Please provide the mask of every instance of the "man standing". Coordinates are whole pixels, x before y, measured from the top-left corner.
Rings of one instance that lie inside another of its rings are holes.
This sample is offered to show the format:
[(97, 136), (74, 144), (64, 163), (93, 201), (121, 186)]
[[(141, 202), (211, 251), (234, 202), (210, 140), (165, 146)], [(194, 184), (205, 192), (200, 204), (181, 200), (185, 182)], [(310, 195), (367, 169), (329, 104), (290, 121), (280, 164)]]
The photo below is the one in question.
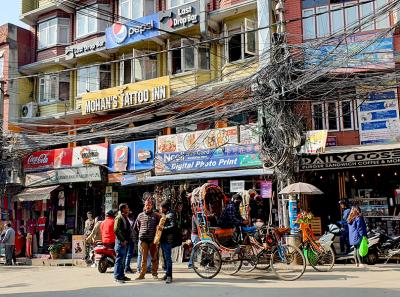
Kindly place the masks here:
[[(84, 232), (84, 236), (85, 240), (91, 233), (95, 225), (95, 222), (93, 218), (93, 214), (90, 210), (88, 213), (87, 211), (87, 219), (85, 222)], [(87, 260), (89, 259), (90, 247), (90, 245), (89, 244), (85, 244), (85, 258), (83, 259)], [(39, 227), (39, 223), (38, 221), (38, 225)]]
[(11, 227), (11, 223), (7, 223), (6, 228), (4, 232), (4, 236), (2, 240), (2, 241), (5, 246), (5, 256), (6, 260), (5, 265), (9, 265), (8, 266), (12, 265), (12, 261), (14, 253), (15, 245), (15, 232), (13, 228)]
[(106, 246), (111, 247), (109, 248), (114, 248), (115, 243), (115, 239), (116, 237), (114, 231), (114, 212), (113, 210), (109, 210), (106, 215), (106, 219), (101, 223), (100, 227), (102, 243)]
[(125, 273), (133, 273), (133, 271), (130, 266), (131, 265), (131, 261), (133, 257), (134, 249), (134, 221), (135, 223), (134, 217), (132, 212), (129, 212), (128, 219), (131, 233), (131, 237), (127, 245), (127, 254), (125, 262)]
[(125, 203), (119, 204), (119, 214), (115, 219), (114, 226), (114, 230), (116, 238), (115, 242), (116, 260), (115, 259), (114, 274), (115, 282), (119, 283), (123, 283), (130, 280), (130, 278), (126, 277), (124, 273), (125, 260), (127, 252), (127, 246), (131, 236), (130, 225), (127, 217), (129, 212), (129, 206)]
[(149, 199), (145, 201), (144, 212), (140, 213), (135, 223), (135, 230), (138, 234), (139, 239), (141, 242), (141, 246), (139, 247), (141, 250), (141, 261), (142, 265), (140, 275), (135, 279), (139, 280), (144, 279), (147, 271), (147, 257), (149, 250), (152, 258), (152, 271), (153, 279), (158, 279), (158, 256), (157, 258), (158, 250), (158, 246), (153, 242), (155, 237), (156, 232), (159, 221), (159, 217), (153, 210), (153, 202)]
[(342, 253), (346, 253), (346, 254), (350, 252), (349, 236), (349, 232), (348, 219), (350, 212), (350, 210), (347, 199), (343, 199), (339, 201), (339, 203), (342, 213), (342, 219), (339, 223), (341, 228), (340, 237), (340, 249)]
[(161, 210), (163, 215), (165, 215), (166, 219), (164, 226), (158, 226), (158, 228), (162, 233), (160, 243), (161, 243), (161, 247), (163, 254), (165, 270), (166, 273), (162, 279), (166, 281), (167, 284), (170, 284), (172, 281), (172, 249), (175, 239), (176, 228), (175, 215), (172, 210), (169, 202), (165, 201), (161, 203)]

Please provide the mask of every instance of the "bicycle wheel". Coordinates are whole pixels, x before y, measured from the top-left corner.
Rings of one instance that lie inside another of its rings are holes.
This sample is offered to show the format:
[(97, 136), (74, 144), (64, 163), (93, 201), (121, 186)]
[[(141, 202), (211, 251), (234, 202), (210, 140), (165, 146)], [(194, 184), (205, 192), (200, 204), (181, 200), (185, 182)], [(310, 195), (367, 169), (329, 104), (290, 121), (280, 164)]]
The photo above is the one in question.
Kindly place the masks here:
[(322, 272), (326, 272), (331, 271), (335, 263), (335, 255), (333, 250), (331, 246), (321, 245), (318, 246), (320, 247), (316, 248), (314, 246), (310, 246), (310, 247), (311, 248), (306, 250), (307, 259), (311, 266), (317, 271)]
[(221, 269), (221, 256), (217, 247), (210, 243), (206, 242), (200, 242), (194, 246), (193, 251), (193, 268), (197, 275), (201, 277), (206, 279), (210, 279), (214, 277), (218, 274)]
[(245, 247), (242, 253), (242, 262), (241, 266), (240, 271), (247, 273), (249, 273), (253, 271), (256, 267), (258, 261), (258, 257), (254, 252), (253, 248), (250, 245)]
[(267, 270), (270, 268), (271, 258), (271, 252), (266, 250), (261, 251), (257, 257), (256, 269), (261, 270)]
[(232, 250), (222, 250), (221, 253), (221, 257), (222, 261), (221, 266), (221, 272), (228, 275), (233, 275), (237, 273), (241, 268), (242, 264), (242, 257), (241, 252), (239, 247), (238, 249)]
[(277, 277), (283, 280), (290, 281), (296, 280), (302, 276), (305, 271), (306, 267), (306, 262), (304, 257), (300, 249), (294, 246), (286, 244), (280, 244), (274, 251), (271, 258), (271, 266), (272, 270)]

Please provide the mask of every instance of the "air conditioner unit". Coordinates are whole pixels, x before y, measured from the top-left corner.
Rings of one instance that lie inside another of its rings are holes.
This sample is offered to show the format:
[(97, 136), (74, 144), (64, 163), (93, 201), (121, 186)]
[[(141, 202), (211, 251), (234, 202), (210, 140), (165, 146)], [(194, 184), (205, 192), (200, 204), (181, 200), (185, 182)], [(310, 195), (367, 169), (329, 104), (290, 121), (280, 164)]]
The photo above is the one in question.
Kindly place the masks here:
[(32, 118), (37, 116), (38, 110), (38, 104), (35, 102), (30, 102), (22, 106), (21, 111), (21, 117), (24, 118)]

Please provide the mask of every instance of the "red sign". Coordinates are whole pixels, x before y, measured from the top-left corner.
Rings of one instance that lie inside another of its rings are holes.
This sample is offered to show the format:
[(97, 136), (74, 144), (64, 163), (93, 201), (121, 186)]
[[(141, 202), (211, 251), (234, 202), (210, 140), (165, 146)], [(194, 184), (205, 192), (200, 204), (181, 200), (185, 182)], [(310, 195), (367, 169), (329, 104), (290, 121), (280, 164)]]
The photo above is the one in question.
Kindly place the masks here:
[(46, 169), (52, 169), (54, 165), (54, 155), (55, 151), (53, 150), (49, 150), (45, 151), (41, 151), (35, 152), (26, 157), (24, 161), (24, 170), (27, 171), (32, 171)]
[(54, 152), (54, 168), (58, 169), (59, 168), (68, 168), (72, 166), (72, 161), (73, 149), (71, 148), (64, 148), (62, 149), (55, 149)]

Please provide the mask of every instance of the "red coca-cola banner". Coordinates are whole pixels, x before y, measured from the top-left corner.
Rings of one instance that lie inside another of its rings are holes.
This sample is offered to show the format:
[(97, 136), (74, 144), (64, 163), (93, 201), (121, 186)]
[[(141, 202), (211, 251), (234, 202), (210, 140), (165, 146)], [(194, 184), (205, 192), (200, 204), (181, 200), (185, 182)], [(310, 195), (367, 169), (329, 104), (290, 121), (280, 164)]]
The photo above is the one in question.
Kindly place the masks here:
[(52, 169), (69, 168), (72, 164), (72, 155), (73, 150), (69, 148), (62, 148), (64, 149), (59, 149), (42, 151), (34, 152), (24, 159), (24, 171), (29, 172)]
[(24, 169), (27, 173), (27, 171), (31, 171), (47, 169), (53, 169), (54, 165), (54, 161), (55, 151), (53, 150), (47, 150), (45, 151), (40, 151), (32, 153), (27, 157), (24, 160)]

